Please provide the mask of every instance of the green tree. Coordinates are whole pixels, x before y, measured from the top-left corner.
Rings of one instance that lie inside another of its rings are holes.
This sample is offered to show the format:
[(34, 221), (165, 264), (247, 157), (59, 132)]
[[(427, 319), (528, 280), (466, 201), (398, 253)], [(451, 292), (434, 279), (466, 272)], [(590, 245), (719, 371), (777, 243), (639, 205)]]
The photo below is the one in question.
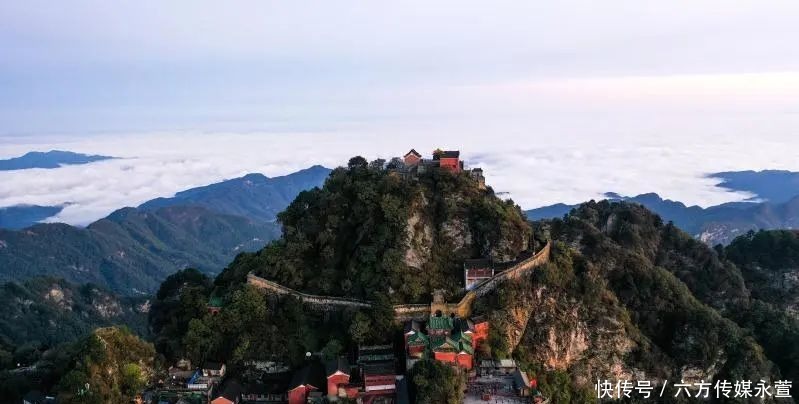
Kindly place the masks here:
[(188, 357), (195, 363), (201, 364), (218, 350), (218, 336), (202, 319), (192, 319), (189, 323), (188, 330), (183, 339), (183, 343)]
[(466, 385), (465, 384), (465, 375), (459, 370), (437, 361), (425, 359), (416, 363), (409, 373), (411, 392), (417, 404), (458, 404), (463, 402)]
[(343, 345), (336, 339), (330, 339), (321, 351), (322, 355), (325, 360), (331, 360), (338, 357), (344, 349)]
[(372, 325), (372, 321), (369, 316), (361, 312), (357, 312), (349, 328), (349, 333), (352, 338), (352, 340), (359, 344), (363, 344), (367, 342), (371, 334)]
[(139, 365), (135, 363), (128, 363), (123, 366), (121, 370), (121, 384), (120, 386), (122, 393), (128, 396), (134, 396), (144, 388), (146, 384), (146, 379)]

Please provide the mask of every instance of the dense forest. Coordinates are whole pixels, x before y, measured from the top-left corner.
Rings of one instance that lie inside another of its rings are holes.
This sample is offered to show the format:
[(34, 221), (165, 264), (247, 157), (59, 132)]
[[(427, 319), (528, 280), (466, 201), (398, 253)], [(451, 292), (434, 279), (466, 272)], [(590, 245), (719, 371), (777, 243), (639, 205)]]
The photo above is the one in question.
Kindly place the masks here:
[[(637, 204), (628, 203), (590, 202), (580, 206), (565, 218), (535, 223), (538, 237), (549, 236), (555, 241), (552, 260), (528, 279), (507, 283), (495, 293), (478, 302), (478, 309), (487, 314), (498, 327), (491, 331), (494, 356), (514, 356), (539, 378), (543, 391), (558, 402), (595, 402), (590, 390), (597, 379), (691, 380), (795, 380), (799, 363), (794, 341), (799, 340), (799, 323), (779, 299), (762, 299), (753, 291), (761, 286), (746, 274), (758, 256), (767, 256), (780, 271), (798, 271), (792, 259), (797, 247), (796, 238), (775, 231), (748, 235), (726, 248), (711, 249)], [(753, 254), (754, 243), (760, 251)]]
[[(257, 252), (240, 254), (218, 277), (211, 278), (201, 271), (186, 268), (166, 278), (150, 303), (147, 329), (100, 328), (75, 342), (68, 342), (96, 327), (119, 321), (137, 323), (142, 317), (106, 319), (110, 307), (124, 308), (123, 313), (133, 313), (129, 302), (112, 304), (98, 287), (78, 287), (50, 279), (5, 286), (6, 304), (14, 307), (0, 323), (0, 363), (7, 370), (15, 363), (34, 364), (39, 384), (60, 395), (64, 402), (99, 402), (125, 399), (162, 365), (187, 357), (196, 363), (223, 359), (233, 372), (248, 360), (277, 360), (298, 366), (309, 351), (328, 359), (351, 351), (360, 344), (402, 342), (398, 324), (394, 322), (392, 305), (401, 302), (428, 302), (432, 289), (443, 288), (456, 298), (462, 283), (462, 263), (465, 258), (488, 256), (499, 262), (512, 259), (525, 250), (539, 250), (548, 240), (553, 242), (551, 261), (524, 278), (508, 281), (475, 302), (475, 314), (487, 316), (491, 325), (488, 343), (477, 354), (516, 359), (538, 382), (540, 391), (554, 403), (595, 403), (593, 385), (597, 379), (716, 381), (721, 380), (792, 380), (799, 376), (799, 324), (796, 293), (799, 276), (799, 235), (792, 231), (750, 232), (725, 247), (710, 248), (635, 202), (587, 202), (562, 218), (528, 223), (516, 204), (498, 199), (490, 188), (482, 189), (467, 176), (435, 171), (409, 179), (384, 168), (385, 162), (353, 158), (347, 166), (333, 171), (323, 187), (303, 192), (279, 216), (284, 236)], [(463, 377), (440, 363), (422, 361), (409, 375), (411, 395), (419, 402), (456, 403), (462, 400)], [(271, 296), (245, 283), (249, 271), (302, 291), (368, 299), (374, 303), (370, 309), (313, 310), (293, 298)], [(7, 397), (17, 397), (32, 385), (25, 372), (1, 372), (0, 388)], [(218, 315), (207, 311), (209, 298), (223, 303)], [(658, 402), (683, 403), (684, 399), (669, 397)], [(20, 349), (19, 341), (36, 340), (30, 347)], [(17, 325), (31, 323), (40, 328), (21, 329)], [(49, 324), (58, 324), (63, 333), (54, 333)], [(135, 337), (134, 332), (152, 341), (152, 345)], [(88, 392), (80, 389), (88, 382), (93, 388)]]
[(499, 261), (515, 259), (528, 246), (531, 230), (518, 206), (495, 196), (490, 188), (482, 189), (468, 175), (435, 170), (410, 180), (384, 168), (385, 161), (379, 160), (369, 163), (361, 157), (352, 158), (347, 167), (334, 170), (322, 187), (303, 192), (279, 216), (284, 236), (257, 253), (239, 255), (219, 278), (224, 283), (241, 282), (250, 271), (286, 286), (311, 293), (372, 299), (374, 294), (387, 295), (395, 302), (427, 301), (434, 289), (445, 289), (457, 294), (464, 258), (489, 257)]
[(299, 192), (320, 185), (330, 171), (319, 165), (281, 177), (268, 178), (260, 174), (253, 174), (179, 192), (174, 197), (153, 199), (136, 208), (130, 207), (122, 208), (83, 228), (60, 223), (42, 223), (20, 230), (0, 229), (0, 281), (18, 281), (38, 275), (63, 278), (73, 283), (93, 283), (123, 295), (152, 294), (168, 275), (189, 266), (215, 275), (241, 251), (256, 251), (280, 235), (280, 228), (275, 222), (276, 214), (284, 209)]
[(125, 324), (140, 334), (145, 334), (147, 329), (147, 312), (149, 308), (149, 299), (145, 297), (119, 297), (107, 290), (91, 284), (75, 285), (60, 279), (41, 277), (26, 280), (20, 283), (11, 282), (0, 285), (0, 305), (5, 308), (0, 313), (0, 341), (9, 345), (33, 347), (50, 347), (65, 342), (74, 341), (98, 327), (116, 324)]

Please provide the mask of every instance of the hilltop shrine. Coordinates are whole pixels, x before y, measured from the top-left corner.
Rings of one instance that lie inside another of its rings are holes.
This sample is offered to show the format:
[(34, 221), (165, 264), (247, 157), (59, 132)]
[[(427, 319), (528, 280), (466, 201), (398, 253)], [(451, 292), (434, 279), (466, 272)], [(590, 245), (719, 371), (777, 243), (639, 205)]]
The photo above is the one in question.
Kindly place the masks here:
[(482, 169), (478, 167), (470, 169), (466, 167), (464, 162), (460, 157), (460, 151), (456, 150), (445, 150), (437, 149), (432, 152), (432, 158), (425, 158), (418, 152), (414, 149), (412, 149), (404, 155), (402, 159), (393, 159), (389, 164), (389, 169), (393, 170), (402, 174), (407, 177), (411, 178), (435, 169), (439, 169), (454, 173), (465, 173), (478, 182), (480, 188), (485, 188), (485, 180)]

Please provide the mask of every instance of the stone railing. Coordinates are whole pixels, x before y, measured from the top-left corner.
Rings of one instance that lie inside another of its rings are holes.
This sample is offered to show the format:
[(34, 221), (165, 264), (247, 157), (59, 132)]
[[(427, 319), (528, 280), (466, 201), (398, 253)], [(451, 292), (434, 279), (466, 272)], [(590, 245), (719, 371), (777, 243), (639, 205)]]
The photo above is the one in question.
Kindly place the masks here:
[[(489, 279), (479, 284), (465, 295), (458, 303), (406, 304), (394, 306), (395, 318), (401, 321), (426, 318), (439, 309), (443, 313), (453, 313), (464, 318), (470, 315), (474, 300), (479, 296), (483, 296), (493, 290), (503, 281), (510, 279), (517, 279), (528, 273), (535, 268), (549, 261), (551, 250), (551, 242), (548, 242), (538, 253)], [(323, 296), (306, 294), (257, 276), (251, 273), (247, 275), (247, 283), (256, 287), (278, 295), (289, 295), (299, 298), (302, 302), (328, 309), (336, 307), (350, 307), (367, 308), (372, 306), (371, 302), (341, 297)]]

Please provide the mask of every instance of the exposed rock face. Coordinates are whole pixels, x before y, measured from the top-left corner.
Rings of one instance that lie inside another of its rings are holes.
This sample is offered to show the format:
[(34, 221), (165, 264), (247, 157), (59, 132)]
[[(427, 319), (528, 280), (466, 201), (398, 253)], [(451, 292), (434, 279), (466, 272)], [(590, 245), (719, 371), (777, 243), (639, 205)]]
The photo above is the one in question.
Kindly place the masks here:
[(484, 223), (476, 225), (472, 219), (476, 215), (484, 215), (476, 211), (486, 207), (473, 205), (473, 192), (485, 192), (470, 186), (461, 189), (442, 198), (426, 188), (415, 197), (407, 222), (407, 248), (404, 255), (404, 263), (411, 268), (423, 268), (428, 262), (435, 261), (436, 247), (444, 248), (450, 256), (450, 260), (461, 261), (466, 258), (488, 257), (498, 262), (510, 261), (516, 259), (522, 251), (528, 250), (532, 230), (520, 212), (516, 213), (508, 204), (501, 207), (506, 211), (488, 226)]
[(534, 356), (542, 363), (552, 369), (568, 371), (573, 374), (575, 382), (585, 385), (599, 377), (611, 377), (617, 380), (634, 378), (635, 370), (624, 362), (624, 357), (637, 345), (628, 336), (621, 322), (611, 316), (599, 319), (587, 318), (587, 310), (578, 303), (560, 300), (552, 295), (542, 300), (539, 311), (532, 318), (524, 338), (524, 343), (533, 348)]
[(152, 307), (152, 301), (148, 299), (144, 302), (136, 306), (136, 310), (137, 312), (146, 314), (150, 312), (150, 310)]
[(718, 355), (720, 359), (706, 366), (701, 367), (697, 366), (683, 366), (680, 371), (681, 380), (687, 383), (694, 383), (711, 380), (718, 372), (723, 365), (725, 360), (723, 351), (719, 351)]
[(71, 302), (66, 300), (64, 291), (59, 285), (54, 285), (46, 294), (45, 298), (63, 309), (71, 310)]
[(106, 290), (90, 285), (74, 285), (62, 280), (50, 278), (34, 278), (22, 283), (8, 283), (0, 285), (0, 301), (5, 309), (0, 313), (0, 323), (5, 325), (0, 331), (0, 340), (9, 341), (14, 344), (39, 343), (55, 344), (73, 341), (83, 336), (94, 328), (114, 324), (125, 324), (140, 333), (146, 333), (146, 314), (138, 308), (146, 300), (142, 298), (121, 298)]
[(452, 241), (453, 248), (456, 250), (463, 250), (463, 249), (471, 246), (472, 240), (471, 231), (463, 219), (452, 219), (443, 223), (441, 227), (441, 232), (444, 237)]
[(422, 213), (423, 207), (427, 205), (426, 199), (422, 197), (414, 210), (408, 220), (407, 226), (408, 248), (406, 249), (404, 261), (408, 267), (420, 269), (424, 263), (429, 261), (431, 257), (431, 247), (433, 240), (433, 230), (429, 222), (424, 220)]
[[(537, 285), (520, 291), (511, 292), (506, 290), (512, 297), (506, 299), (511, 304), (490, 313), (490, 323), (504, 339), (509, 351), (523, 356), (526, 360), (541, 364), (548, 370), (558, 370), (568, 372), (576, 385), (589, 386), (598, 378), (619, 380), (640, 378), (644, 373), (624, 360), (637, 345), (625, 329), (623, 321), (611, 315), (596, 317), (582, 302), (541, 285)], [(520, 280), (525, 286), (530, 286), (530, 279)]]
[(94, 300), (93, 305), (94, 309), (99, 313), (101, 317), (106, 318), (110, 318), (122, 315), (123, 311), (118, 301), (107, 295), (103, 295), (105, 296), (100, 296)]

